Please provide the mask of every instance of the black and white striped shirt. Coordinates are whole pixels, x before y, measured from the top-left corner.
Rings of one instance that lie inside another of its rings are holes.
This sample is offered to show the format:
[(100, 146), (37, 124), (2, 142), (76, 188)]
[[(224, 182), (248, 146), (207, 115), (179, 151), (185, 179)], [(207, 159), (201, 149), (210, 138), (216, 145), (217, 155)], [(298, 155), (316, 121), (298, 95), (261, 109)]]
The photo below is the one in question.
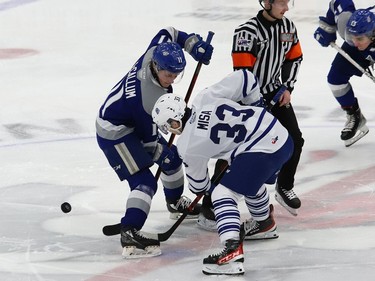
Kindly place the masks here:
[(281, 84), (286, 85), (290, 92), (293, 90), (302, 59), (302, 52), (294, 23), (286, 17), (272, 22), (267, 20), (262, 14), (263, 11), (259, 11), (257, 16), (236, 28), (234, 33), (232, 51), (233, 66), (235, 70), (245, 68), (250, 69), (259, 80), (261, 94), (266, 95), (274, 91), (279, 88)]

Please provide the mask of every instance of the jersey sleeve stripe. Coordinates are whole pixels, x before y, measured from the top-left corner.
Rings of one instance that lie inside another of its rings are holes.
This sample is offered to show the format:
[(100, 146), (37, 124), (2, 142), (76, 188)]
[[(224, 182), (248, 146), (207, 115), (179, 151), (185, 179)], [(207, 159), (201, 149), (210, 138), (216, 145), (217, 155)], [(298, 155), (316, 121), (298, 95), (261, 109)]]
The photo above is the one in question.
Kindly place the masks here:
[(265, 137), (275, 124), (277, 120), (278, 119), (274, 118), (266, 130), (264, 130), (264, 132), (248, 146), (245, 150), (246, 151), (248, 151), (255, 145), (264, 137)]
[(300, 44), (300, 42), (298, 42), (298, 43), (292, 46), (290, 50), (286, 55), (286, 59), (289, 60), (294, 60), (299, 58), (302, 57), (302, 52)]
[(244, 76), (244, 80), (242, 92), (243, 97), (246, 97), (247, 95), (248, 79), (248, 77), (245, 70), (242, 70), (243, 76)]
[(253, 68), (254, 65), (256, 60), (256, 57), (249, 53), (232, 53), (232, 57), (233, 65), (234, 69), (241, 68)]

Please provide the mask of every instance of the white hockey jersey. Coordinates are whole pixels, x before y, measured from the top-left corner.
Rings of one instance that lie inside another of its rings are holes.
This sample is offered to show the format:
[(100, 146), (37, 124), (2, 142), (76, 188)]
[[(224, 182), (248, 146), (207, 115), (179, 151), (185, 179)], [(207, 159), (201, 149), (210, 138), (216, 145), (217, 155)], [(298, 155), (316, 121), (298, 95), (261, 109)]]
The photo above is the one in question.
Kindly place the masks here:
[(240, 105), (239, 101), (246, 104), (254, 104), (260, 97), (256, 79), (250, 71), (240, 70), (232, 73), (219, 82), (201, 91), (192, 102), (192, 113), (177, 141), (178, 151), (185, 165), (185, 172), (189, 181), (189, 188), (195, 192), (204, 191), (210, 183), (210, 178), (208, 172), (208, 162), (211, 158), (227, 160), (229, 164), (238, 154), (255, 152), (272, 153), (278, 150), (286, 141), (288, 137), (288, 131), (263, 107)]

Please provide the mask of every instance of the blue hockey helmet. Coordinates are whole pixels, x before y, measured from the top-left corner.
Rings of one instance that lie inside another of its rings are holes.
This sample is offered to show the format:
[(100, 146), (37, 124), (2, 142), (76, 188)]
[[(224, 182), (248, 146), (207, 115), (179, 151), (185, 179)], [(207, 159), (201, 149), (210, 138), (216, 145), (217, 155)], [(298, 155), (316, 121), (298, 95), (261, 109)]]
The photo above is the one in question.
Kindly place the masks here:
[(186, 65), (186, 62), (183, 50), (177, 43), (173, 42), (165, 42), (167, 43), (162, 43), (157, 46), (154, 50), (152, 60), (154, 63), (157, 70), (166, 70), (172, 73), (181, 73), (184, 69)]
[(356, 36), (363, 36), (361, 35), (367, 36), (371, 38), (375, 37), (375, 15), (368, 9), (357, 9), (351, 16), (347, 23), (346, 30), (346, 31), (349, 35)]

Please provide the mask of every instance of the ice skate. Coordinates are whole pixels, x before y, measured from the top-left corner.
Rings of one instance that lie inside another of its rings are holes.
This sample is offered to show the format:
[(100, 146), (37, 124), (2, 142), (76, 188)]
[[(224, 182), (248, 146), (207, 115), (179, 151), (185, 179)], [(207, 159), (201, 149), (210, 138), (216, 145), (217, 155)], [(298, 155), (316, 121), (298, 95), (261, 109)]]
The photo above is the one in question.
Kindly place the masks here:
[(293, 189), (289, 190), (282, 188), (277, 184), (276, 185), (276, 189), (275, 198), (277, 202), (281, 205), (289, 212), (293, 215), (296, 216), (298, 215), (298, 209), (299, 209), (301, 205), (301, 201), (300, 200), (294, 192)]
[(217, 231), (217, 229), (215, 217), (213, 210), (210, 206), (206, 206), (205, 204), (202, 204), (201, 208), (201, 212), (199, 214), (197, 222), (198, 226), (203, 229), (210, 231)]
[(253, 219), (247, 220), (243, 223), (241, 227), (244, 228), (245, 234), (244, 240), (249, 240), (273, 239), (280, 237), (279, 236), (277, 232), (277, 227), (275, 221), (273, 217), (273, 213), (274, 209), (272, 203), (270, 206), (270, 213), (269, 217), (265, 220), (261, 221), (257, 221)]
[[(176, 202), (172, 202), (167, 200), (167, 208), (170, 213), (170, 219), (172, 219), (177, 220), (182, 214), (190, 205), (192, 201), (188, 197), (184, 196), (181, 196), (179, 200)], [(186, 217), (186, 219), (194, 219), (198, 218), (201, 208), (201, 204), (197, 204), (192, 211), (190, 211)]]
[(362, 114), (360, 109), (357, 103), (356, 105), (349, 109), (344, 109), (347, 113), (347, 122), (346, 120), (345, 126), (341, 133), (341, 138), (344, 142), (346, 147), (350, 146), (359, 140), (366, 135), (369, 131), (368, 127), (366, 125), (367, 120), (366, 119)]
[(134, 228), (121, 228), (121, 244), (123, 248), (122, 256), (126, 259), (149, 257), (157, 256), (161, 254), (160, 245), (160, 241), (153, 239), (147, 237), (139, 231)]
[(209, 256), (203, 260), (203, 265), (202, 272), (207, 275), (244, 275), (244, 269), (243, 264), (244, 260), (243, 249), (243, 244), (238, 240), (233, 240), (229, 239), (231, 240), (227, 240), (224, 249), (220, 253)]
[(216, 222), (215, 220), (211, 220), (205, 217), (203, 213), (200, 213), (198, 217), (197, 224), (199, 227), (205, 230), (215, 232), (217, 231), (217, 227)]

